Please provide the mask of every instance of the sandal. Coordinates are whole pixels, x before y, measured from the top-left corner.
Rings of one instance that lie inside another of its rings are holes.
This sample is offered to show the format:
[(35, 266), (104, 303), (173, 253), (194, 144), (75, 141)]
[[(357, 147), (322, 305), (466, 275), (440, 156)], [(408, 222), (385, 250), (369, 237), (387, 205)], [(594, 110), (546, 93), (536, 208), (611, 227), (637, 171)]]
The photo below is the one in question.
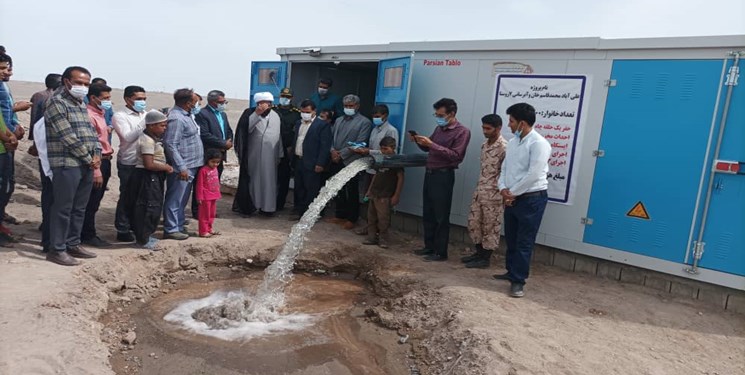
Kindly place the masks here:
[(205, 234), (199, 234), (199, 237), (204, 238), (210, 238), (214, 235), (211, 233), (207, 233)]
[(221, 235), (221, 232), (217, 231), (213, 231), (209, 233), (212, 235), (215, 236)]

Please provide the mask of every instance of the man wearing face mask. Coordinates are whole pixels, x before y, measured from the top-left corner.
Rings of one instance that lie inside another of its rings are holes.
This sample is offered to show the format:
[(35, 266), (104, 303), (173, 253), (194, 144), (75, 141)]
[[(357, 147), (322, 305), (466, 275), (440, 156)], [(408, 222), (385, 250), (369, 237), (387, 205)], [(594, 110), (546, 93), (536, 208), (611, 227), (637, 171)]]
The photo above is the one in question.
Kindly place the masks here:
[(289, 183), (292, 176), (292, 151), (295, 134), (295, 126), (301, 117), (299, 109), (294, 106), (292, 102), (293, 94), (291, 88), (285, 87), (280, 92), (279, 104), (271, 108), (280, 116), (281, 122), (281, 139), (284, 155), (280, 160), (277, 173), (277, 192), (278, 190), (276, 210), (280, 211), (284, 208), (289, 190)]
[(297, 122), (296, 127), (293, 151), (295, 162), (294, 211), (291, 220), (299, 220), (313, 200), (317, 197), (322, 185), (322, 174), (328, 164), (330, 156), (328, 151), (331, 147), (332, 141), (332, 134), (330, 125), (316, 116), (316, 110), (314, 101), (307, 99), (301, 103), (301, 119)]
[(186, 240), (189, 236), (185, 226), (186, 222), (185, 211), (190, 198), (194, 179), (199, 169), (204, 163), (204, 148), (201, 140), (199, 127), (191, 117), (199, 111), (197, 94), (191, 89), (184, 88), (175, 91), (174, 96), (175, 106), (169, 111), (167, 128), (163, 138), (163, 142), (168, 163), (174, 168), (174, 173), (167, 176), (167, 188), (164, 205), (164, 239)]
[(442, 98), (433, 104), (436, 127), (431, 137), (416, 135), (409, 135), (410, 139), (416, 142), (420, 149), (428, 153), (423, 190), (423, 208), (424, 248), (414, 252), (418, 255), (423, 255), (427, 261), (444, 261), (448, 260), (449, 223), (455, 174), (455, 170), (464, 159), (467, 147), (471, 137), (470, 130), (459, 122), (456, 117), (457, 111), (457, 104), (452, 98)]
[(117, 154), (117, 171), (120, 182), (119, 190), (120, 194), (115, 213), (115, 226), (117, 233), (117, 241), (126, 242), (131, 242), (135, 241), (127, 213), (128, 209), (125, 205), (127, 198), (130, 176), (135, 172), (137, 161), (137, 150), (138, 140), (145, 127), (146, 92), (144, 88), (132, 85), (125, 88), (123, 96), (126, 106), (124, 110), (116, 112), (112, 119), (112, 124), (119, 139), (119, 150)]
[[(388, 137), (395, 139), (397, 146), (399, 141), (398, 132), (396, 128), (388, 122), (389, 110), (388, 106), (384, 104), (380, 104), (375, 106), (373, 110), (372, 125), (370, 136), (369, 148), (366, 147), (353, 149), (352, 151), (358, 154), (366, 156), (371, 155), (381, 155), (380, 144), (383, 138)], [(361, 176), (359, 189), (363, 197), (368, 190), (369, 185), (376, 172), (373, 168), (366, 170), (366, 173)], [(367, 226), (355, 232), (360, 235), (367, 235)]]
[(101, 83), (90, 85), (87, 96), (88, 100), (87, 111), (94, 129), (97, 134), (102, 151), (101, 156), (101, 164), (100, 168), (94, 170), (93, 181), (93, 185), (85, 212), (85, 217), (81, 234), (81, 239), (84, 244), (98, 248), (105, 248), (112, 245), (97, 235), (95, 224), (95, 217), (105, 193), (108, 182), (111, 175), (111, 160), (113, 156), (113, 149), (109, 141), (109, 129), (105, 119), (105, 112), (112, 108), (111, 95), (111, 88)]
[[(331, 173), (335, 174), (352, 162), (363, 156), (356, 153), (349, 147), (349, 142), (360, 143), (368, 143), (372, 125), (371, 121), (359, 113), (360, 100), (358, 96), (350, 94), (345, 96), (343, 100), (344, 107), (343, 111), (344, 115), (336, 119), (333, 129), (334, 138), (331, 153)], [(352, 229), (359, 217), (359, 174), (348, 181), (335, 199), (336, 206), (335, 217), (329, 221), (339, 224), (345, 229)]]
[(536, 118), (536, 112), (533, 106), (526, 103), (518, 103), (509, 107), (506, 112), (509, 117), (509, 127), (515, 136), (508, 142), (506, 155), (502, 165), (498, 185), (505, 205), (504, 218), (505, 238), (507, 247), (506, 256), (506, 273), (492, 276), (498, 280), (508, 280), (511, 284), (509, 295), (518, 298), (524, 296), (524, 284), (528, 277), (534, 244), (548, 199), (547, 194), (548, 183), (547, 174), (549, 169), (548, 162), (552, 150), (549, 142), (532, 128)]
[(49, 261), (62, 265), (70, 266), (80, 264), (75, 258), (93, 258), (97, 255), (84, 249), (81, 245), (80, 236), (93, 180), (93, 171), (101, 166), (101, 148), (98, 137), (90, 122), (90, 118), (83, 104), (83, 99), (88, 93), (88, 88), (91, 78), (88, 69), (76, 66), (66, 68), (62, 76), (64, 89), (60, 90), (48, 101), (44, 114), (46, 125), (47, 157), (51, 168), (54, 186), (50, 217), (50, 250), (46, 257)]
[[(215, 149), (222, 150), (222, 160), (217, 168), (218, 172), (218, 176), (221, 176), (224, 168), (224, 163), (227, 159), (227, 151), (233, 148), (233, 132), (231, 128), (225, 111), (228, 103), (223, 92), (219, 90), (212, 90), (207, 95), (207, 106), (199, 111), (195, 116), (195, 120), (200, 129), (200, 137), (205, 151), (209, 149)], [(196, 190), (193, 188), (192, 207), (192, 217), (198, 218), (198, 206), (196, 198)], [(196, 186), (196, 178), (193, 185)]]
[(334, 119), (338, 118), (344, 115), (344, 107), (340, 97), (330, 91), (333, 84), (332, 78), (320, 78), (317, 87), (317, 92), (312, 95), (310, 99), (316, 104), (318, 114), (325, 110), (329, 110), (333, 112)]

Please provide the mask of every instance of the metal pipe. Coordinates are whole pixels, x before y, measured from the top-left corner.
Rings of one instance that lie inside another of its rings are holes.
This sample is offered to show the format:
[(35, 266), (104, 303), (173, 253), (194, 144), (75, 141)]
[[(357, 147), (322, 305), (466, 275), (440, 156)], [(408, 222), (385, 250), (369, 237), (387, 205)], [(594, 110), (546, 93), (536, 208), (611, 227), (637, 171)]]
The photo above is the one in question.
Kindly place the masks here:
[[(715, 148), (714, 155), (712, 160), (716, 161), (719, 157), (727, 120), (732, 93), (737, 82), (739, 71), (739, 63), (741, 51), (732, 51), (728, 54), (731, 56), (734, 55), (733, 65), (730, 69), (726, 84), (728, 85), (723, 111), (717, 142)], [(716, 172), (712, 169), (710, 173), (700, 228), (695, 246), (693, 261), (692, 267), (684, 269), (691, 274), (698, 274), (698, 264), (702, 256), (704, 249), (704, 244), (703, 239), (710, 206), (711, 198), (713, 191), (714, 180), (716, 176)]]

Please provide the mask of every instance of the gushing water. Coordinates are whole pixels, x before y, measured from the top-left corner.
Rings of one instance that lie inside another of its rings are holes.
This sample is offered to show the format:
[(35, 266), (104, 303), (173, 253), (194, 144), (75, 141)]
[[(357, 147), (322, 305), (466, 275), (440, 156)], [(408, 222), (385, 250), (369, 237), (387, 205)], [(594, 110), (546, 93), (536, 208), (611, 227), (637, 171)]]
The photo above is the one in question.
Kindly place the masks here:
[(331, 178), (327, 182), (298, 223), (294, 225), (284, 246), (275, 260), (266, 268), (264, 277), (253, 298), (240, 294), (236, 294), (229, 298), (224, 299), (219, 305), (205, 306), (194, 312), (192, 316), (196, 319), (205, 323), (213, 329), (223, 329), (238, 325), (244, 321), (252, 321), (271, 322), (280, 319), (279, 309), (283, 307), (285, 302), (285, 295), (284, 290), (293, 277), (292, 271), (295, 261), (301, 250), (306, 236), (318, 219), (322, 210), (332, 198), (336, 196), (345, 184), (356, 175), (372, 165), (372, 158), (362, 158), (351, 163)]

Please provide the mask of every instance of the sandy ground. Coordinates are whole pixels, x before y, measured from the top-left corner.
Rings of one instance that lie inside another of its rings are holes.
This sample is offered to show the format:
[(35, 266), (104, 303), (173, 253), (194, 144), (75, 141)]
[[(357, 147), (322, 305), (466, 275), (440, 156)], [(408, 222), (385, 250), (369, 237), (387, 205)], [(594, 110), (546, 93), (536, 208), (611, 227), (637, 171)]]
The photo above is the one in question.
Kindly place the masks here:
[[(359, 245), (361, 238), (328, 223), (320, 223), (313, 229), (301, 258), (305, 267), (329, 269), (342, 266), (359, 269), (359, 275), (382, 300), (367, 310), (367, 319), (410, 337), (411, 352), (423, 374), (744, 374), (745, 366), (745, 316), (709, 308), (695, 301), (654, 294), (650, 290), (535, 265), (523, 299), (511, 299), (506, 294), (508, 284), (491, 279), (490, 275), (501, 270), (503, 259), (496, 259), (491, 270), (466, 270), (456, 261), (463, 246), (451, 247), (451, 261), (437, 264), (423, 262), (409, 252), (420, 245), (419, 239), (396, 233), (396, 246), (383, 250)], [(153, 253), (120, 245), (108, 250), (98, 250), (99, 257), (72, 269), (45, 262), (39, 248), (40, 233), (36, 229), (40, 221), (39, 192), (22, 186), (32, 186), (35, 161), (19, 150), (16, 163), (27, 170), (18, 178), (18, 188), (8, 211), (26, 223), (11, 228), (23, 239), (13, 249), (0, 249), (0, 374), (113, 374), (109, 360), (111, 346), (102, 340), (102, 324), (99, 320), (113, 300), (148, 301), (180, 279), (197, 275), (208, 265), (244, 265), (247, 258), (259, 265), (269, 262), (284, 241), (292, 223), (282, 216), (271, 219), (240, 218), (229, 213), (230, 196), (220, 201), (216, 228), (227, 234), (216, 239), (191, 239), (184, 242), (164, 241), (165, 250)], [(113, 217), (118, 181), (114, 177), (99, 214), (98, 229), (105, 239), (114, 240)], [(16, 100), (27, 98), (39, 88), (38, 84), (12, 83)], [(151, 105), (160, 100), (167, 107), (168, 95), (149, 94)], [(236, 100), (231, 100), (231, 118), (241, 114)]]

